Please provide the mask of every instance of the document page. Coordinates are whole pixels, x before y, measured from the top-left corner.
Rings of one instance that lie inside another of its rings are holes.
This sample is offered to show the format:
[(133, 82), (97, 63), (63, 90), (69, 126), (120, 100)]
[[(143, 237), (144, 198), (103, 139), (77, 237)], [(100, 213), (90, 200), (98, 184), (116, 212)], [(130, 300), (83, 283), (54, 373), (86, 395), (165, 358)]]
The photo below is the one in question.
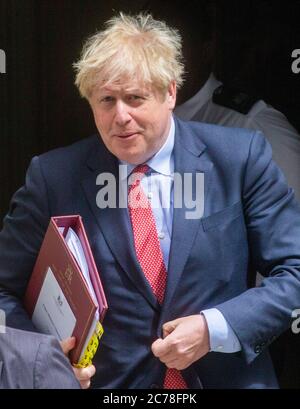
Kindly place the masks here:
[[(69, 248), (76, 260), (80, 268), (89, 289), (90, 294), (96, 305), (98, 307), (98, 303), (96, 295), (91, 281), (87, 262), (85, 256), (83, 248), (79, 238), (73, 229), (69, 227), (65, 240)], [(99, 318), (99, 313), (98, 308), (94, 317), (98, 322)]]
[(72, 311), (70, 306), (61, 289), (50, 267), (49, 266), (33, 313), (32, 319), (33, 323), (41, 332), (51, 334), (58, 338), (60, 341), (72, 335), (74, 329), (76, 324), (76, 318)]

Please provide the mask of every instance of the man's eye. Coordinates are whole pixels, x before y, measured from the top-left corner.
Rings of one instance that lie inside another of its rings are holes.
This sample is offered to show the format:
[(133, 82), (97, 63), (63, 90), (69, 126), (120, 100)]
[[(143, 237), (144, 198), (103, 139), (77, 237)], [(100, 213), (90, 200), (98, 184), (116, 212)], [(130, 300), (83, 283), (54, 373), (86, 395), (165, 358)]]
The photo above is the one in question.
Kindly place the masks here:
[(109, 103), (113, 101), (113, 97), (108, 96), (104, 96), (106, 97), (100, 98), (100, 102)]
[(140, 100), (143, 98), (140, 96), (136, 95), (132, 95), (127, 98), (131, 101), (135, 101)]

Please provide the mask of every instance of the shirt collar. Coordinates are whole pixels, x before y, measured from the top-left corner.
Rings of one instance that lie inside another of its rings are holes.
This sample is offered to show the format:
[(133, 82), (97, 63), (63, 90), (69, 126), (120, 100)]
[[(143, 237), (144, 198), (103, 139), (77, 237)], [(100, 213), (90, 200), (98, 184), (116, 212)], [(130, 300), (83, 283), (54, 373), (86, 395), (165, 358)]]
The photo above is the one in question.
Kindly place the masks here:
[(222, 84), (221, 82), (216, 79), (213, 73), (211, 73), (205, 84), (201, 88), (195, 95), (184, 103), (175, 108), (175, 114), (179, 116), (182, 120), (189, 120), (194, 117), (197, 111), (202, 108), (202, 107), (212, 96), (215, 89)]
[[(150, 159), (146, 163), (150, 168), (156, 172), (167, 176), (171, 176), (174, 171), (174, 162), (172, 153), (174, 145), (175, 133), (175, 125), (173, 117), (171, 117), (171, 123), (169, 132), (167, 138), (165, 142), (158, 152)], [(120, 159), (118, 164), (127, 166), (120, 173), (120, 179), (123, 180), (128, 177), (136, 166)]]

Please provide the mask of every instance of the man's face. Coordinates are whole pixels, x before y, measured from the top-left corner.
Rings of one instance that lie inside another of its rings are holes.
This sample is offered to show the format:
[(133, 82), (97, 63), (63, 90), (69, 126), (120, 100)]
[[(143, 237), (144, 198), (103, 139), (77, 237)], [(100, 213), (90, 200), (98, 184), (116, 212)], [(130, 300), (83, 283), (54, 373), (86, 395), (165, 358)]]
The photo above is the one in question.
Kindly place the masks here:
[(166, 140), (170, 128), (171, 114), (176, 102), (176, 87), (175, 82), (170, 84), (169, 88), (166, 94), (164, 95), (150, 87), (142, 86), (136, 81), (131, 80), (105, 86), (95, 87), (89, 100), (93, 113), (96, 125), (104, 143), (110, 152), (119, 159), (135, 165), (143, 163), (152, 157), (162, 146)]

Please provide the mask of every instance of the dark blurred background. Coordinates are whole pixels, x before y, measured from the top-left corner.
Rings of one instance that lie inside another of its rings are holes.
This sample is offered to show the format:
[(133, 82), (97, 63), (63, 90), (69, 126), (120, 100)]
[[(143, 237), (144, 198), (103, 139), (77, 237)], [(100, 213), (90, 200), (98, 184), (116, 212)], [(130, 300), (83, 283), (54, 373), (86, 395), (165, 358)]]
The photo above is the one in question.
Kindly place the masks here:
[[(108, 1), (90, 0), (0, 0), (0, 49), (5, 50), (7, 61), (6, 74), (0, 74), (0, 221), (7, 211), (11, 195), (23, 183), (25, 171), (32, 156), (56, 147), (69, 144), (96, 131), (87, 102), (80, 98), (74, 84), (74, 76), (72, 63), (78, 58), (84, 38), (96, 31), (113, 13), (121, 10), (135, 12), (143, 7), (145, 0), (112, 0)], [(219, 77), (225, 83), (235, 82), (247, 92), (249, 90), (286, 114), (289, 120), (296, 128), (300, 129), (299, 101), (300, 91), (300, 74), (296, 75), (291, 70), (292, 50), (300, 47), (300, 1), (229, 1), (217, 1), (217, 53), (216, 66)], [(183, 7), (188, 7), (189, 1), (183, 0)]]
[[(2, 218), (8, 209), (10, 198), (14, 191), (23, 184), (26, 169), (32, 156), (39, 154), (53, 148), (69, 144), (95, 132), (92, 116), (86, 101), (81, 99), (74, 85), (74, 73), (71, 64), (78, 59), (84, 39), (102, 27), (103, 22), (120, 10), (133, 13), (143, 8), (146, 0), (0, 0), (0, 49), (5, 50), (7, 59), (6, 74), (0, 74), (0, 228)], [(217, 20), (216, 35), (217, 46), (216, 71), (220, 79), (226, 84), (236, 84), (245, 91), (263, 99), (284, 113), (293, 125), (300, 131), (300, 74), (294, 74), (291, 69), (293, 49), (300, 49), (300, 0), (262, 1), (253, 0), (233, 1), (216, 1)], [(296, 359), (300, 344), (290, 332), (285, 339), (290, 359), (284, 363), (277, 358), (283, 386), (300, 388), (300, 358)], [(183, 7), (189, 7), (189, 0), (182, 0)], [(277, 352), (279, 357), (282, 352), (282, 343)]]

